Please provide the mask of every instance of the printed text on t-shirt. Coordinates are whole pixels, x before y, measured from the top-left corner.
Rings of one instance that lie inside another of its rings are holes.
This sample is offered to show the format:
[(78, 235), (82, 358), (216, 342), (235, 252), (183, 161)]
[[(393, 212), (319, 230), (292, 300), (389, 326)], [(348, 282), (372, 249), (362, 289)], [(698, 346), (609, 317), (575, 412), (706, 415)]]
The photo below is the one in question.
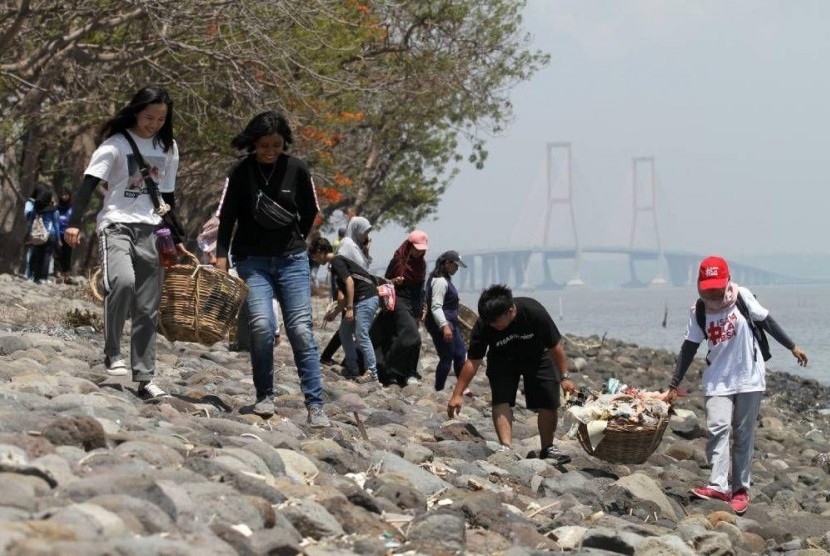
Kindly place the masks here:
[(529, 333), (527, 334), (513, 334), (502, 339), (496, 342), (495, 345), (497, 347), (501, 347), (514, 340), (528, 340), (534, 337), (534, 333)]
[(707, 330), (707, 334), (713, 345), (731, 340), (736, 334), (736, 328), (735, 324), (738, 316), (734, 313), (728, 314), (728, 316), (717, 321), (711, 321)]

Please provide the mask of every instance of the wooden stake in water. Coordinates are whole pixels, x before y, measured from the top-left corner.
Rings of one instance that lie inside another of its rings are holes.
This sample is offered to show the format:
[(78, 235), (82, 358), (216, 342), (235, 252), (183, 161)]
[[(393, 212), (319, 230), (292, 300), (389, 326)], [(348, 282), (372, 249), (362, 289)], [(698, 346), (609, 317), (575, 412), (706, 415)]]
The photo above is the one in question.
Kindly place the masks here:
[(563, 300), (561, 296), (560, 295), (558, 299), (559, 303), (559, 318), (560, 320), (563, 319), (563, 315), (564, 311), (563, 310)]
[(665, 328), (667, 327), (667, 323), (668, 311), (667, 303), (665, 303), (664, 306), (664, 314), (662, 323), (662, 327)]

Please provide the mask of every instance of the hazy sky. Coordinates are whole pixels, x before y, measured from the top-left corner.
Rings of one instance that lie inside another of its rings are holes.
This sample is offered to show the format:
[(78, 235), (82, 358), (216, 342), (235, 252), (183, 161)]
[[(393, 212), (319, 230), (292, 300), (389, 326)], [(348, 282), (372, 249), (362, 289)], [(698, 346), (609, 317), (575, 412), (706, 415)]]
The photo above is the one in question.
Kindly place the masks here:
[[(534, 46), (551, 54), (551, 65), (512, 92), (516, 120), (503, 135), (489, 140), (490, 156), (483, 171), (467, 165), (442, 199), (437, 220), (423, 222), (419, 227), (430, 233), (431, 259), (445, 249), (467, 250), (541, 243), (546, 190), (546, 142), (572, 142), (574, 202), (577, 229), (583, 245), (625, 246), (629, 240), (632, 217), (631, 157), (655, 156), (658, 189), (658, 221), (664, 246), (668, 249), (721, 254), (729, 258), (775, 252), (829, 254), (830, 221), (830, 73), (830, 0), (530, 0), (525, 15), (525, 26), (534, 38)], [(384, 265), (407, 232), (391, 225), (376, 234), (372, 249), (376, 264)], [(562, 205), (557, 205), (550, 233), (555, 246), (572, 242), (570, 218)], [(637, 244), (655, 246), (649, 214), (640, 214)]]

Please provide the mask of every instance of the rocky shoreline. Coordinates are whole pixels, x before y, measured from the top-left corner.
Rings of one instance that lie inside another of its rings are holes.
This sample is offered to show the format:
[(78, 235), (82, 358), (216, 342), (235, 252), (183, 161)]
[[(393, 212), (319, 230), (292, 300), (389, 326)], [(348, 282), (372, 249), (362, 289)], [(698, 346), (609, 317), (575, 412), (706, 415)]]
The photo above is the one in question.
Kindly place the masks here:
[[(524, 455), (539, 448), (534, 413), (517, 407), (514, 451), (499, 453), (488, 409), (488, 388), (482, 371), (472, 385), (479, 395), (465, 401), (460, 420), (448, 421), (445, 410), (450, 390), (436, 393), (430, 388), (436, 357), (426, 334), (422, 358), (424, 383), (400, 388), (357, 384), (340, 377), (337, 367), (324, 368), (325, 406), (334, 426), (321, 430), (309, 429), (288, 342), (277, 348), (276, 390), (279, 412), (266, 421), (251, 413), (252, 384), (247, 353), (228, 352), (225, 342), (208, 348), (196, 344), (159, 341), (158, 382), (172, 396), (146, 403), (137, 397), (132, 382), (104, 375), (101, 334), (94, 327), (100, 309), (81, 286), (38, 286), (9, 275), (0, 275), (0, 553), (15, 555), (280, 554), (534, 554), (568, 552), (583, 554), (828, 554), (830, 546), (830, 388), (784, 373), (768, 372), (768, 393), (761, 407), (749, 511), (739, 518), (723, 502), (691, 500), (689, 490), (708, 479), (697, 361), (683, 382), (689, 393), (680, 400), (660, 446), (644, 465), (617, 465), (594, 459), (560, 429), (559, 447), (574, 459), (562, 469)], [(606, 339), (568, 337), (565, 348), (579, 384), (597, 392), (610, 376), (642, 389), (665, 388), (674, 366), (674, 354)], [(326, 342), (335, 327), (318, 328), (318, 342)]]

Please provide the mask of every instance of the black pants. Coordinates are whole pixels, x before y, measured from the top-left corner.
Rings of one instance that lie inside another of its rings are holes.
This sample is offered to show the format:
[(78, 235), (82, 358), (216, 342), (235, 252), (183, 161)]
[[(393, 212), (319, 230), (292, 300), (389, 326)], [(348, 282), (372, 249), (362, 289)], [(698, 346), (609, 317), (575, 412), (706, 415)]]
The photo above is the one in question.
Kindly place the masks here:
[(65, 242), (62, 242), (60, 247), (55, 247), (54, 251), (55, 269), (56, 273), (59, 272), (65, 274), (69, 274), (71, 271), (71, 266), (72, 248), (68, 246)]
[(41, 245), (31, 246), (31, 250), (29, 262), (29, 271), (34, 281), (38, 283), (48, 278), (48, 275), (53, 244), (49, 241)]
[(403, 386), (409, 377), (418, 377), (417, 368), (420, 355), (421, 338), (417, 320), (413, 315), (410, 305), (407, 300), (399, 297), (395, 310), (391, 312), (387, 311), (382, 312), (374, 321), (370, 333), (376, 354), (379, 380), (385, 384), (397, 383)]

